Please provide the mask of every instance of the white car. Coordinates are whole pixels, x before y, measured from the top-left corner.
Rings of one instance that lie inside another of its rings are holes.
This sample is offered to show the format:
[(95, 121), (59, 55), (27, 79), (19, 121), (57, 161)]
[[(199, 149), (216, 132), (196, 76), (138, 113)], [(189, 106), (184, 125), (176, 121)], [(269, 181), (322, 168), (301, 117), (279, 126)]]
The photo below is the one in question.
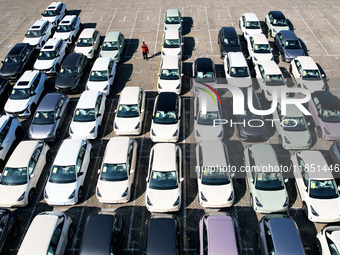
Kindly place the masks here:
[(316, 250), (317, 254), (324, 255), (334, 255), (339, 254), (340, 248), (340, 226), (336, 225), (327, 225), (317, 234), (316, 239)]
[(322, 90), (326, 90), (326, 86), (324, 82), (325, 74), (320, 72), (319, 68), (312, 58), (308, 56), (300, 56), (291, 61), (290, 66), (290, 71), (295, 80), (297, 86), (303, 88), (308, 89), (312, 93), (316, 91)]
[(53, 25), (46, 20), (37, 20), (30, 28), (25, 35), (25, 40), (24, 38), (23, 43), (28, 43), (33, 46), (37, 49), (41, 49), (49, 38), (51, 37), (54, 31), (53, 26)]
[(66, 5), (61, 2), (52, 2), (45, 10), (42, 14), (42, 20), (46, 20), (48, 21), (56, 28), (59, 23), (67, 13)]
[(142, 124), (144, 119), (145, 111), (145, 92), (142, 88), (136, 87), (125, 87), (121, 92), (119, 100), (117, 107), (114, 112), (115, 112), (115, 116), (113, 125), (114, 131), (117, 135), (139, 135), (142, 130)]
[(252, 80), (247, 62), (242, 52), (228, 52), (224, 59), (223, 63), (226, 77), (228, 86), (229, 85), (231, 85), (239, 87), (248, 87), (252, 86)]
[(160, 67), (158, 75), (158, 92), (174, 92), (178, 94), (182, 93), (181, 92), (182, 86), (182, 79), (183, 75), (182, 70), (182, 60), (180, 59), (176, 56), (164, 56), (161, 60)]
[(340, 198), (337, 186), (330, 169), (324, 157), (320, 151), (297, 151), (291, 158), (293, 165), (295, 179), (302, 202), (303, 206), (302, 208), (304, 213), (311, 222), (336, 222), (340, 221)]
[(41, 174), (46, 163), (51, 159), (51, 155), (49, 147), (45, 142), (37, 141), (22, 141), (17, 146), (7, 162), (1, 175), (0, 184), (0, 207), (22, 207), (34, 201), (35, 196), (35, 190)]
[[(220, 208), (233, 206), (234, 201), (234, 190), (231, 176), (227, 169), (230, 163), (229, 162), (228, 152), (226, 144), (222, 141), (218, 140), (205, 140), (196, 145), (196, 168), (198, 188), (198, 192), (199, 202), (201, 206), (211, 208)], [(215, 167), (217, 168), (210, 168)]]
[(59, 38), (66, 42), (67, 44), (71, 44), (75, 41), (80, 30), (81, 22), (80, 18), (75, 15), (66, 15), (61, 21), (57, 27), (56, 31), (54, 34), (54, 38)]
[(182, 196), (181, 191), (181, 187), (184, 180), (182, 176), (182, 151), (178, 145), (171, 143), (158, 143), (153, 146), (150, 153), (150, 157), (148, 171), (146, 180), (147, 184), (146, 193), (146, 208), (151, 212), (175, 212), (179, 210), (181, 206), (181, 200)]
[(13, 116), (28, 117), (34, 113), (38, 104), (40, 98), (44, 90), (46, 79), (47, 79), (46, 74), (42, 73), (39, 71), (26, 71), (20, 78), (13, 87), (13, 89), (8, 100), (5, 105), (4, 109), (7, 115)]
[(70, 125), (69, 132), (71, 138), (94, 139), (98, 136), (101, 125), (105, 111), (106, 96), (98, 91), (93, 90), (91, 91), (84, 91), (81, 95), (78, 102)]
[(180, 31), (181, 34), (182, 32), (182, 22), (183, 22), (180, 11), (177, 9), (167, 9), (164, 16), (164, 30), (174, 29)]
[(218, 122), (215, 123), (215, 120), (220, 120), (222, 116), (222, 112), (220, 103), (218, 99), (212, 93), (211, 96), (207, 93), (200, 93), (195, 97), (194, 102), (194, 125), (195, 141), (199, 142), (203, 140), (213, 140), (217, 139), (219, 140), (223, 140), (224, 134), (224, 130), (222, 125)]
[(96, 59), (92, 67), (88, 80), (86, 84), (86, 90), (96, 90), (108, 95), (110, 94), (110, 90), (115, 78), (117, 65), (115, 61), (110, 58), (106, 57), (101, 57)]
[(69, 216), (62, 212), (52, 211), (49, 211), (40, 213), (34, 218), (29, 227), (22, 242), (17, 255), (32, 255), (43, 254), (52, 255), (50, 254), (60, 255), (64, 254), (66, 247), (68, 242), (73, 240), (74, 231), (73, 227), (72, 220)]
[(129, 201), (131, 197), (131, 190), (135, 175), (137, 155), (137, 142), (133, 138), (125, 137), (116, 137), (110, 139), (106, 147), (101, 167), (98, 171), (99, 176), (97, 184), (96, 193), (97, 199), (102, 203), (125, 203)]
[(274, 60), (274, 59), (270, 45), (265, 35), (263, 34), (257, 34), (249, 36), (247, 43), (247, 48), (253, 64), (254, 65), (263, 61), (267, 61)]
[(181, 59), (182, 57), (182, 50), (183, 46), (182, 37), (179, 30), (174, 29), (168, 29), (170, 30), (165, 30), (164, 33), (162, 43), (162, 49), (161, 51), (162, 57), (167, 56), (176, 56)]
[(65, 139), (59, 149), (50, 172), (50, 173), (44, 192), (44, 198), (49, 205), (73, 205), (80, 201), (83, 195), (83, 186), (86, 175), (91, 158), (93, 158), (92, 146), (89, 141), (80, 139)]
[(280, 69), (277, 64), (273, 61), (263, 61), (263, 62), (256, 64), (255, 67), (256, 77), (260, 88), (266, 100), (271, 101), (274, 93), (277, 93), (278, 96), (280, 96), (280, 90), (286, 88), (287, 88), (287, 86), (285, 82), (285, 79)]
[(60, 71), (60, 67), (63, 60), (66, 55), (67, 44), (62, 40), (57, 38), (52, 38), (50, 39), (49, 39), (41, 50), (39, 54), (37, 59), (34, 64), (34, 68), (35, 70), (39, 70), (47, 74), (52, 75), (56, 74)]
[(275, 37), (277, 33), (283, 30), (290, 30), (288, 24), (287, 20), (284, 15), (281, 11), (271, 11), (266, 15), (265, 20), (265, 22), (267, 26), (271, 37)]
[(156, 98), (153, 113), (151, 127), (151, 140), (154, 142), (177, 142), (179, 138), (180, 129), (181, 109), (181, 100), (179, 95), (174, 92), (161, 92)]
[(100, 44), (100, 32), (97, 30), (93, 28), (85, 28), (81, 33), (78, 38), (78, 40), (75, 45), (74, 52), (77, 53), (81, 53), (90, 59), (94, 58)]
[(249, 39), (249, 36), (256, 34), (263, 34), (259, 20), (255, 13), (244, 13), (241, 17), (239, 21), (239, 25), (243, 34), (244, 38), (247, 40)]
[(0, 143), (0, 165), (4, 167), (4, 162), (10, 149), (15, 141), (21, 139), (22, 128), (20, 122), (17, 118), (13, 118), (7, 115), (2, 115), (0, 118), (0, 138), (1, 136)]

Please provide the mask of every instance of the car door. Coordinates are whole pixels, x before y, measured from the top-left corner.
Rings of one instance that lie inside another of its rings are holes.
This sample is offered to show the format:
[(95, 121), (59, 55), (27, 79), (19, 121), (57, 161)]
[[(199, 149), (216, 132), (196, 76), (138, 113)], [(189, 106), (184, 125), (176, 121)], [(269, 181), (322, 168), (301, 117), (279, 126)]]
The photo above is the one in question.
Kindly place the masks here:
[(40, 177), (42, 171), (46, 163), (45, 157), (46, 153), (44, 149), (44, 143), (40, 142), (32, 154), (32, 155), (28, 164), (28, 172), (29, 180), (28, 193), (31, 188), (35, 188)]
[(134, 150), (134, 143), (133, 139), (130, 139), (129, 148), (128, 146), (127, 163), (127, 168), (130, 184), (130, 188), (132, 184), (134, 179), (135, 169), (135, 163), (137, 163), (132, 161), (136, 159), (133, 158)]
[(104, 94), (100, 94), (97, 99), (98, 109), (99, 109), (98, 113), (100, 114), (98, 121), (98, 124), (101, 125), (105, 111), (105, 107), (106, 97)]
[(254, 51), (254, 40), (252, 36), (250, 36), (248, 42), (247, 40), (248, 48), (248, 52), (251, 57), (255, 54)]
[(94, 47), (94, 51), (97, 51), (100, 41), (100, 35), (99, 31), (95, 30), (93, 36)]
[(83, 185), (85, 178), (87, 172), (88, 164), (89, 163), (87, 158), (85, 159), (86, 150), (87, 146), (87, 142), (84, 142), (79, 151), (76, 163), (77, 182), (77, 188), (79, 192), (79, 188)]
[(181, 194), (182, 185), (183, 179), (184, 181), (182, 170), (182, 154), (181, 149), (177, 144), (176, 146), (176, 163), (178, 174), (178, 179), (180, 195), (180, 199), (181, 199), (182, 193)]
[(302, 201), (304, 201), (308, 200), (308, 194), (309, 178), (308, 165), (307, 168), (304, 161), (301, 157), (297, 156), (296, 157), (298, 164), (299, 169), (298, 170), (301, 176), (301, 178), (295, 178)]
[(62, 217), (59, 221), (58, 219), (58, 224), (54, 231), (49, 245), (47, 254), (50, 255), (59, 254), (63, 254), (65, 247), (66, 246), (62, 240), (63, 240), (62, 234), (64, 226), (64, 220)]
[(4, 124), (4, 126), (0, 133), (0, 140), (2, 140), (1, 146), (0, 149), (0, 157), (4, 160), (9, 150), (15, 139), (15, 133), (13, 129), (11, 131), (12, 118), (9, 118), (6, 124)]
[(121, 56), (123, 53), (125, 42), (125, 36), (122, 34), (120, 34), (121, 40), (121, 44), (119, 48), (119, 52)]
[(56, 129), (60, 127), (65, 117), (66, 113), (67, 103), (65, 103), (65, 96), (62, 96), (59, 100), (57, 105), (56, 106), (55, 111)]
[(262, 248), (266, 251), (263, 251), (263, 254), (275, 254), (275, 250), (272, 238), (271, 232), (268, 227), (267, 224), (269, 223), (265, 222), (264, 227), (264, 236), (265, 234), (264, 243), (266, 245)]
[(113, 60), (111, 60), (109, 66), (109, 71), (108, 73), (110, 74), (109, 81), (109, 86), (112, 86), (115, 78), (116, 72), (116, 62)]
[(285, 40), (282, 34), (280, 33), (278, 33), (276, 38), (274, 38), (278, 40), (276, 40), (276, 44), (280, 52), (280, 54), (284, 54), (284, 46)]
[(140, 109), (141, 123), (142, 125), (143, 118), (144, 120), (145, 106), (145, 94), (144, 90), (140, 88), (140, 90), (138, 100), (139, 109)]
[[(302, 68), (300, 62), (296, 59), (292, 61), (291, 66), (291, 71), (295, 79), (299, 79), (301, 76)], [(297, 83), (297, 80), (296, 81)]]

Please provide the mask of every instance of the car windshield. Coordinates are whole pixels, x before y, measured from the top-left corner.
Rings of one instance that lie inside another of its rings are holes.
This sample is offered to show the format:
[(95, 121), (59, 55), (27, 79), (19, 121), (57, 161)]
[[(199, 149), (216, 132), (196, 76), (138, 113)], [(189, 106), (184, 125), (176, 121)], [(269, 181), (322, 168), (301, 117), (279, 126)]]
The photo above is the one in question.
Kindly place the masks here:
[(172, 17), (168, 17), (170, 16), (166, 17), (166, 19), (165, 23), (168, 24), (180, 24), (180, 18), (178, 16)]
[(138, 117), (139, 116), (139, 112), (138, 105), (139, 104), (127, 105), (120, 104), (118, 108), (117, 117), (128, 118)]
[(266, 85), (271, 86), (278, 86), (283, 85), (285, 84), (284, 79), (282, 74), (278, 74), (276, 75), (266, 75)]
[(236, 38), (224, 38), (223, 43), (225, 46), (239, 46), (240, 44), (238, 39)]
[(317, 79), (317, 80), (321, 79), (321, 76), (319, 70), (305, 70), (307, 69), (303, 70), (302, 80), (303, 79)]
[(76, 45), (78, 47), (89, 47), (93, 45), (93, 43), (92, 38), (79, 38)]
[(73, 165), (71, 166), (53, 166), (52, 169), (49, 180), (49, 182), (54, 183), (71, 183), (76, 182), (76, 175), (75, 166)]
[(36, 125), (50, 125), (55, 123), (54, 115), (54, 111), (42, 112), (44, 111), (37, 111), (35, 114), (34, 118), (32, 123)]
[(73, 120), (75, 122), (90, 122), (95, 121), (95, 110), (94, 108), (82, 109), (78, 108), (77, 110), (76, 108), (75, 114)]
[(254, 52), (257, 53), (271, 53), (270, 45), (268, 44), (255, 44), (254, 47)]
[(259, 21), (247, 21), (245, 25), (246, 28), (249, 29), (260, 29), (260, 25)]
[(287, 26), (288, 24), (287, 25), (287, 20), (285, 19), (274, 19), (272, 24), (276, 26)]
[(15, 56), (13, 57), (6, 57), (4, 60), (4, 64), (9, 65), (15, 65), (22, 62), (22, 60), (21, 56)]
[(104, 164), (101, 172), (100, 179), (100, 180), (107, 181), (121, 181), (128, 180), (128, 177), (126, 165), (125, 163), (121, 164)]
[(340, 110), (336, 109), (337, 110), (333, 110), (323, 109), (322, 116), (322, 120), (325, 122), (330, 122), (339, 123), (340, 121)]
[(210, 171), (210, 169), (204, 169), (202, 172), (202, 184), (205, 185), (225, 185), (230, 183), (230, 179), (228, 173), (225, 171)]
[(277, 172), (258, 172), (256, 175), (256, 180), (255, 189), (262, 190), (269, 190), (267, 191), (274, 190), (280, 190), (284, 189), (284, 187), (281, 173)]
[(286, 117), (282, 119), (282, 121), (283, 129), (286, 131), (305, 131), (307, 130), (307, 126), (304, 118), (302, 117), (296, 117), (294, 118), (290, 117)]
[(152, 189), (166, 190), (170, 189), (174, 189), (178, 188), (177, 176), (176, 171), (163, 172), (159, 171), (152, 171), (150, 178), (150, 182), (149, 187)]
[(248, 68), (246, 67), (231, 67), (230, 70), (230, 76), (233, 77), (249, 77)]
[(25, 36), (27, 37), (25, 38), (37, 38), (42, 36), (41, 31), (42, 30), (28, 30)]
[(108, 79), (108, 74), (107, 70), (104, 70), (100, 71), (92, 71), (89, 78), (89, 81), (107, 81)]
[(57, 54), (56, 53), (55, 51), (40, 51), (38, 58), (38, 60), (50, 60), (55, 59)]
[(70, 25), (58, 25), (56, 32), (60, 32), (61, 33), (66, 32), (70, 32), (72, 30), (72, 26)]
[(215, 76), (213, 71), (197, 71), (196, 74), (195, 80), (205, 82), (214, 82), (215, 80)]
[(165, 80), (178, 80), (179, 78), (179, 73), (178, 69), (162, 69), (160, 77), (160, 79)]
[(11, 93), (10, 98), (10, 99), (15, 100), (27, 99), (30, 98), (30, 88), (14, 88)]
[(20, 168), (12, 168), (6, 167), (3, 172), (1, 177), (0, 184), (5, 185), (22, 185), (27, 183), (27, 169), (26, 167)]
[(105, 51), (114, 51), (118, 50), (118, 44), (115, 40), (114, 42), (104, 42), (103, 47), (102, 45), (102, 50)]
[(164, 42), (164, 48), (179, 48), (180, 46), (180, 40), (178, 39), (166, 39)]
[(288, 49), (301, 49), (301, 45), (299, 41), (300, 40), (287, 40), (285, 43), (285, 48)]
[(45, 10), (43, 14), (42, 13), (43, 17), (52, 17), (57, 15), (57, 14), (56, 10)]
[(213, 125), (215, 119), (219, 119), (219, 115), (218, 111), (212, 111), (204, 112), (200, 111), (198, 116), (197, 123), (197, 124), (202, 125)]
[(334, 180), (332, 179), (330, 180), (311, 180), (310, 183), (310, 190), (309, 195), (311, 198), (322, 199), (328, 199), (335, 198), (339, 197), (336, 185)]
[(60, 76), (65, 76), (69, 77), (76, 76), (78, 73), (78, 68), (76, 67), (64, 67), (66, 68), (61, 68), (60, 72), (59, 73)]
[(177, 115), (175, 111), (170, 111), (166, 112), (162, 111), (156, 111), (155, 115), (153, 120), (155, 124), (173, 124), (177, 123)]

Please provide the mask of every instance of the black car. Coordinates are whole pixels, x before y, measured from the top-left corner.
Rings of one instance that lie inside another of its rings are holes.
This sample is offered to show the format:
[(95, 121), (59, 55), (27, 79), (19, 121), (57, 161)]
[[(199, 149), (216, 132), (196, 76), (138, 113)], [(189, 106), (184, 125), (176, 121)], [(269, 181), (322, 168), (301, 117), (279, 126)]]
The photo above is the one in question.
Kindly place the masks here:
[[(256, 115), (252, 113), (249, 109), (247, 101), (248, 101), (248, 88), (241, 88), (244, 98), (244, 108), (245, 110), (243, 115), (234, 115), (236, 125), (237, 135), (241, 141), (263, 141), (267, 139), (267, 135), (268, 131), (267, 132), (266, 122), (262, 115)], [(260, 102), (254, 89), (252, 89), (253, 107), (258, 110), (262, 109)], [(235, 100), (234, 96), (232, 100)]]
[(31, 59), (34, 55), (34, 47), (27, 43), (18, 43), (11, 49), (5, 58), (2, 62), (3, 64), (0, 70), (0, 75), (10, 80), (17, 80), (25, 70), (27, 70), (28, 63), (29, 63)]
[(0, 254), (5, 254), (9, 247), (9, 242), (10, 242), (19, 236), (20, 228), (19, 220), (15, 217), (11, 211), (6, 209), (0, 209)]
[(85, 230), (83, 235), (81, 247), (79, 255), (102, 255), (121, 254), (123, 231), (123, 224), (122, 217), (116, 212), (111, 213), (103, 213), (96, 215), (90, 215), (87, 219), (85, 225)]
[(6, 78), (0, 76), (0, 99), (4, 102), (6, 102), (11, 92), (12, 88), (12, 87), (9, 82)]
[(145, 227), (144, 238), (144, 246), (141, 254), (150, 255), (158, 254), (167, 255), (175, 255), (182, 254), (182, 247), (180, 231), (180, 227), (178, 221), (176, 217), (172, 215), (153, 215), (146, 223)]
[(222, 27), (218, 35), (218, 42), (222, 59), (229, 52), (241, 52), (241, 47), (239, 37), (234, 27)]
[(85, 55), (77, 53), (72, 53), (67, 56), (63, 62), (55, 83), (55, 87), (58, 92), (77, 92), (81, 91), (81, 79), (84, 73), (87, 62), (87, 58)]

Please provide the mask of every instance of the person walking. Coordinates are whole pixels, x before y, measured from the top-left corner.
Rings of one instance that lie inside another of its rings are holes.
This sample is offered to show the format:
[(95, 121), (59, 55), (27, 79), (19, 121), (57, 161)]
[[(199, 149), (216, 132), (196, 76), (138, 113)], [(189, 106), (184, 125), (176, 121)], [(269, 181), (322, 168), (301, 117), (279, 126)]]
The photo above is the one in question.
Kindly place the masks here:
[(143, 59), (149, 60), (148, 59), (148, 55), (149, 51), (148, 47), (143, 40), (141, 47), (142, 49)]

